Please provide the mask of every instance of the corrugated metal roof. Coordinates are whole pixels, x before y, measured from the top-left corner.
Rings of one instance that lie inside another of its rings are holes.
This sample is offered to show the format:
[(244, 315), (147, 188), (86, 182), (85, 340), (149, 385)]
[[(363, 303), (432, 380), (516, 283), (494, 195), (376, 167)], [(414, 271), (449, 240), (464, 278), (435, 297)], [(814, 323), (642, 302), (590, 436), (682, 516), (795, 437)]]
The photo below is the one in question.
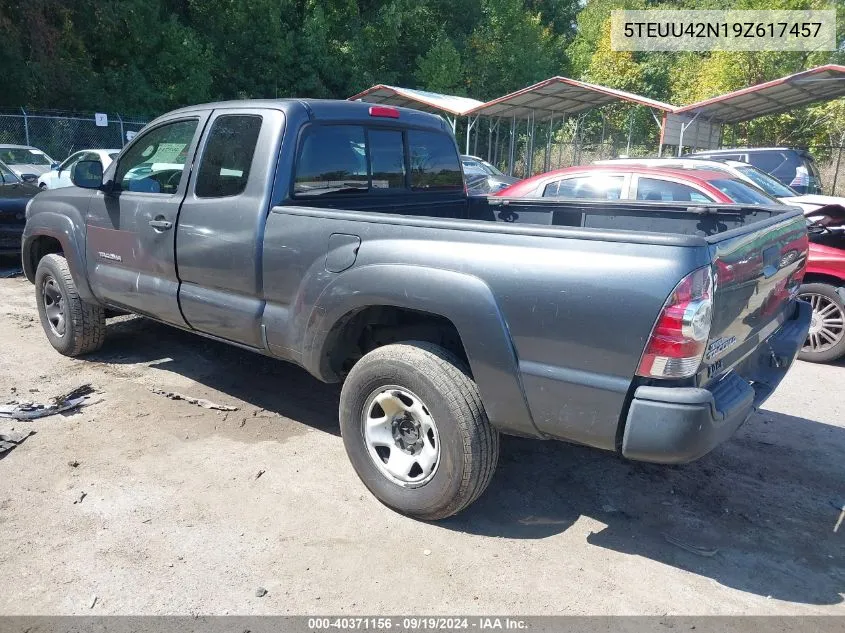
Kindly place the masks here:
[(825, 65), (805, 71), (677, 108), (676, 113), (694, 115), (698, 113), (703, 117), (724, 123), (732, 123), (747, 120), (765, 115), (780, 113), (816, 102), (834, 99), (845, 95), (845, 66), (835, 65)]
[(621, 101), (639, 104), (664, 111), (673, 111), (675, 106), (631, 93), (615, 89), (583, 82), (560, 76), (556, 76), (485, 103), (466, 113), (472, 115), (516, 117), (526, 117), (532, 110), (536, 111), (538, 118), (545, 118), (553, 114), (571, 114)]
[(360, 100), (371, 103), (381, 103), (403, 107), (408, 107), (428, 112), (438, 113), (445, 112), (454, 115), (463, 115), (467, 112), (483, 104), (483, 102), (474, 99), (419, 90), (379, 84), (349, 98), (348, 100)]

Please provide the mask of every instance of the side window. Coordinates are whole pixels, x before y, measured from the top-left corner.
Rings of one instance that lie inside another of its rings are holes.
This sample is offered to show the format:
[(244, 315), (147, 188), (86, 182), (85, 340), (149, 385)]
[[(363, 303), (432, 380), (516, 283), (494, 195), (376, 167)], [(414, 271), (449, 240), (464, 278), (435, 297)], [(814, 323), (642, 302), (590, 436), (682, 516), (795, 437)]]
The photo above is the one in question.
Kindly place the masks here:
[(437, 190), (459, 190), (464, 188), (463, 175), (454, 143), (450, 136), (443, 133), (415, 130), (409, 130), (408, 135), (408, 141), (410, 154), (411, 180), (412, 189)]
[(470, 160), (462, 160), (463, 169), (465, 174), (470, 174), (487, 175), (482, 166), (478, 162)]
[(83, 153), (79, 152), (74, 154), (73, 154), (60, 164), (58, 171), (65, 171), (70, 169), (74, 164), (80, 160)]
[(679, 183), (656, 179), (639, 177), (637, 187), (637, 200), (654, 201), (674, 201), (711, 202), (713, 200), (692, 187)]
[(618, 200), (621, 196), (621, 192), (624, 181), (624, 175), (615, 175), (595, 174), (591, 175), (570, 178), (559, 181), (557, 189), (554, 193), (550, 193), (549, 186), (544, 192), (544, 196), (549, 197), (602, 200)]
[(116, 170), (115, 184), (118, 189), (124, 191), (170, 194), (175, 193), (181, 181), (187, 158), (187, 153), (198, 125), (198, 120), (185, 120), (162, 125), (153, 129), (136, 139), (120, 160)]
[(558, 194), (559, 186), (561, 181), (555, 181), (546, 185), (543, 192), (543, 197), (556, 197)]
[(353, 190), (367, 190), (369, 185), (364, 129), (360, 126), (346, 125), (327, 125), (325, 126), (311, 126), (306, 130), (297, 162), (294, 189), (296, 195), (305, 196)]
[(213, 124), (207, 140), (198, 171), (195, 189), (196, 196), (201, 198), (234, 196), (243, 192), (246, 187), (263, 118), (256, 115), (224, 115), (217, 118)]
[(405, 188), (405, 165), (403, 136), (401, 131), (368, 129), (368, 140), (372, 177), (372, 189), (378, 189)]
[(0, 164), (0, 180), (5, 184), (10, 184), (18, 182), (18, 179), (11, 170), (7, 169), (4, 165)]

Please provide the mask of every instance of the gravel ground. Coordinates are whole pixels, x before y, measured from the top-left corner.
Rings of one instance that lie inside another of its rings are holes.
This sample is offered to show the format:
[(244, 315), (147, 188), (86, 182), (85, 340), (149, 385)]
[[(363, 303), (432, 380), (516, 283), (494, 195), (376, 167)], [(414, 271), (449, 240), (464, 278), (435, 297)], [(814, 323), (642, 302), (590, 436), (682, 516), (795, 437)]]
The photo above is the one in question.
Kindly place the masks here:
[[(561, 443), (504, 438), (498, 472), (486, 494), (464, 514), (434, 525), (410, 520), (380, 505), (358, 480), (346, 458), (336, 424), (338, 388), (321, 384), (298, 368), (134, 317), (112, 319), (105, 349), (84, 361), (62, 357), (49, 346), (36, 316), (33, 287), (22, 278), (0, 279), (0, 403), (13, 398), (43, 401), (89, 381), (99, 390), (80, 413), (26, 422), (0, 421), (0, 430), (31, 428), (37, 432), (0, 461), (0, 614), (763, 614), (845, 614), (845, 528), (834, 534), (838, 504), (845, 503), (845, 363), (826, 365), (797, 363), (774, 396), (730, 441), (695, 464), (675, 468), (631, 463), (610, 454)], [(239, 408), (233, 412), (212, 411), (154, 393), (152, 389), (172, 390)]]

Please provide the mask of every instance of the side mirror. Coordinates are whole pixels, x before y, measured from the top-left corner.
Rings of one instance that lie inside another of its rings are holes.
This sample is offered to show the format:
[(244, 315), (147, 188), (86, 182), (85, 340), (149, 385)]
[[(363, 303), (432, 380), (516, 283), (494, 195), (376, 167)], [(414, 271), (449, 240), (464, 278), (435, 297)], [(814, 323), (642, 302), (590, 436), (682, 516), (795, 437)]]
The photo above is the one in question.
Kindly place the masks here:
[(71, 181), (75, 186), (88, 189), (98, 189), (102, 187), (103, 183), (103, 169), (101, 161), (79, 161), (71, 168)]
[(53, 170), (54, 171), (59, 169), (60, 163), (56, 162), (53, 162), (51, 165), (51, 170)]

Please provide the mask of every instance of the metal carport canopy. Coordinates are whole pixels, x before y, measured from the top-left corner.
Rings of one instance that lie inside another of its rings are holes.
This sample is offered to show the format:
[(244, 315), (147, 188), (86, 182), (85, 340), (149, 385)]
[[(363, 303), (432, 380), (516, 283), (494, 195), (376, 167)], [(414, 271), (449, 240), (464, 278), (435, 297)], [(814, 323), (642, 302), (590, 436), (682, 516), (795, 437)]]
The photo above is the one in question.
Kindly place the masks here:
[(480, 101), (465, 97), (448, 95), (420, 90), (378, 84), (351, 97), (347, 100), (358, 100), (370, 103), (378, 103), (411, 108), (437, 114), (446, 113), (455, 116), (462, 116), (484, 103)]
[(469, 116), (502, 117), (524, 117), (533, 116), (540, 120), (558, 114), (576, 114), (586, 110), (618, 102), (628, 102), (668, 112), (675, 111), (675, 106), (638, 95), (615, 89), (583, 82), (560, 76), (556, 76), (490, 101), (464, 113)]
[(830, 100), (845, 95), (845, 66), (835, 65), (826, 65), (708, 99), (675, 109), (675, 115), (699, 116), (709, 120), (722, 123), (735, 123), (765, 115), (781, 113), (816, 102)]

